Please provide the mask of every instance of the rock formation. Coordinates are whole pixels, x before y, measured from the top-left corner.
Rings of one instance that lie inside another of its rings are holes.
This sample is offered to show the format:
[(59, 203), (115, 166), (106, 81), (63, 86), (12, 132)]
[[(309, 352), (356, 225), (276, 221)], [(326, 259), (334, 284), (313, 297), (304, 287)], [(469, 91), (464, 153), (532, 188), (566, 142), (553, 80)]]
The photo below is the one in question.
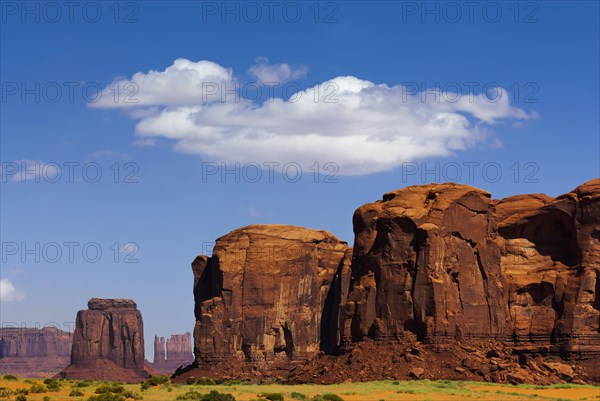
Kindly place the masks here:
[(154, 347), (154, 360), (151, 366), (152, 370), (158, 374), (172, 374), (180, 367), (189, 365), (194, 361), (192, 339), (191, 333), (188, 332), (184, 334), (173, 334), (165, 341), (164, 337), (155, 336)]
[(160, 337), (155, 334), (154, 347), (154, 353), (153, 368), (156, 372), (156, 367), (162, 366), (166, 363), (165, 342), (164, 337)]
[(595, 179), (556, 199), (543, 195), (521, 195), (493, 201), (489, 193), (469, 186), (449, 183), (409, 187), (384, 194), (382, 200), (359, 207), (353, 217), (355, 240), (353, 250), (327, 232), (287, 226), (250, 226), (233, 231), (217, 240), (212, 257), (198, 256), (193, 263), (196, 324), (194, 334), (195, 364), (179, 374), (180, 380), (196, 374), (224, 378), (248, 378), (281, 376), (295, 382), (336, 382), (346, 380), (403, 379), (413, 377), (479, 379), (504, 382), (551, 383), (584, 380), (600, 381), (600, 179)]
[(176, 367), (176, 368), (182, 365), (187, 365), (193, 362), (193, 350), (191, 333), (188, 332), (183, 334), (172, 334), (166, 343), (167, 356), (166, 357), (166, 362)]
[(195, 354), (197, 364), (226, 360), (249, 361), (259, 365), (270, 362), (284, 363), (293, 360), (301, 360), (319, 352), (322, 332), (321, 317), (334, 276), (343, 263), (348, 248), (347, 243), (339, 240), (329, 232), (284, 225), (253, 225), (236, 230), (218, 239), (215, 244), (212, 257), (198, 256), (193, 263), (196, 325), (194, 332)]
[(68, 365), (72, 341), (72, 334), (51, 326), (40, 329), (34, 328), (13, 328), (5, 327), (0, 329), (0, 374), (11, 374), (19, 376), (36, 377), (51, 377), (55, 375)]
[(71, 355), (71, 364), (61, 373), (62, 377), (73, 379), (114, 380), (132, 382), (138, 382), (146, 379), (149, 375), (144, 369), (144, 345), (142, 316), (136, 305), (132, 300), (120, 299), (104, 299), (92, 298), (88, 303), (88, 310), (78, 311)]
[(508, 284), (508, 300), (513, 338), (523, 351), (560, 353), (565, 356), (589, 357), (600, 352), (600, 180), (593, 180), (555, 199), (544, 195), (523, 195), (510, 197), (496, 202), (498, 228), (502, 238), (502, 270)]
[(347, 344), (368, 338), (380, 340), (402, 337), (406, 331), (412, 332), (421, 340), (434, 340), (438, 338), (501, 337), (507, 332), (508, 309), (503, 300), (500, 263), (500, 249), (495, 240), (497, 235), (493, 207), (489, 193), (465, 185), (446, 184), (442, 185), (414, 186), (385, 194), (382, 200), (362, 206), (355, 212), (353, 220), (355, 236), (350, 293), (342, 313), (341, 336)]

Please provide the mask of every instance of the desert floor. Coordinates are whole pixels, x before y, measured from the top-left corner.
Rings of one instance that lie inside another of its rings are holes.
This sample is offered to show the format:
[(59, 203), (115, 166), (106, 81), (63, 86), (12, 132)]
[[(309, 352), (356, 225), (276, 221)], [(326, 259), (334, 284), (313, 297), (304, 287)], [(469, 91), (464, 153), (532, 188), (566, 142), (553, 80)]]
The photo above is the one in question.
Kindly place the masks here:
[[(388, 381), (361, 383), (346, 383), (334, 385), (321, 385), (243, 384), (238, 382), (216, 385), (174, 385), (169, 383), (151, 387), (142, 391), (139, 384), (124, 384), (119, 392), (131, 398), (149, 401), (184, 399), (197, 400), (198, 393), (203, 394), (215, 390), (219, 392), (232, 394), (237, 401), (264, 400), (265, 393), (282, 393), (284, 400), (311, 400), (315, 395), (328, 393), (337, 395), (345, 401), (398, 401), (402, 400), (437, 401), (472, 400), (476, 399), (505, 401), (516, 400), (600, 400), (600, 386), (563, 384), (550, 386), (514, 385), (502, 385), (476, 382), (436, 381), (422, 380), (418, 381)], [(96, 390), (106, 382), (63, 380), (56, 381), (60, 387), (57, 391), (45, 390), (44, 380), (5, 377), (0, 377), (0, 400), (11, 401), (17, 399), (19, 389), (28, 401), (65, 401), (86, 400), (91, 396), (96, 395)], [(82, 395), (70, 395), (73, 390), (78, 390)]]

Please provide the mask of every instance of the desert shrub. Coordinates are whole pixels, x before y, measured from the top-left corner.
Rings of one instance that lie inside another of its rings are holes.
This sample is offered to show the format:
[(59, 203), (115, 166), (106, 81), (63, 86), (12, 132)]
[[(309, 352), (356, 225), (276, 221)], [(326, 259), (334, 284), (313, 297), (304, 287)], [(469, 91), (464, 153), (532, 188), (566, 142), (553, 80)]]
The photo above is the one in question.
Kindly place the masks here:
[(124, 397), (128, 399), (141, 400), (143, 399), (143, 397), (137, 393), (131, 390), (126, 390), (122, 393), (121, 393)]
[(270, 401), (284, 401), (284, 397), (282, 393), (261, 393), (257, 395)]
[(3, 378), (8, 381), (16, 381), (18, 380), (16, 376), (8, 374), (6, 376), (5, 374)]
[(45, 385), (40, 383), (35, 383), (37, 384), (33, 384), (29, 390), (30, 393), (45, 393), (49, 390), (48, 389)]
[(177, 395), (176, 400), (199, 400), (202, 396), (203, 398), (203, 394), (197, 391), (193, 390), (192, 390), (178, 396)]
[(193, 390), (185, 393), (176, 397), (177, 400), (182, 400), (205, 401), (236, 401), (235, 397), (230, 394), (226, 394), (213, 390), (208, 394), (203, 394), (197, 391)]
[(70, 393), (69, 394), (70, 397), (77, 397), (84, 396), (84, 392), (78, 389), (72, 389)]
[(29, 390), (27, 389), (16, 389), (15, 392), (15, 394), (27, 395), (29, 394)]
[(214, 385), (216, 384), (215, 380), (212, 379), (207, 377), (200, 377), (196, 382), (196, 384), (201, 385)]
[(1, 387), (0, 390), (0, 398), (7, 398), (13, 394), (13, 393), (10, 389), (3, 387)]
[(141, 384), (141, 389), (142, 391), (146, 390), (151, 387), (158, 386), (162, 384), (169, 383), (169, 379), (170, 380), (168, 376), (153, 376), (148, 379), (142, 383)]
[(169, 383), (170, 380), (168, 376), (164, 375), (160, 376), (154, 376), (145, 381), (152, 386), (162, 384)]
[(344, 401), (341, 397), (335, 394), (331, 393), (325, 393), (327, 394), (320, 395), (316, 395), (313, 399), (312, 401)]
[(60, 390), (62, 386), (61, 382), (59, 380), (50, 378), (44, 380), (44, 383), (49, 391), (52, 392), (56, 392)]
[(105, 394), (109, 393), (118, 394), (122, 394), (125, 392), (125, 388), (121, 385), (114, 383), (112, 384), (103, 384), (97, 387), (96, 391), (94, 392), (97, 394)]
[(121, 394), (111, 393), (102, 393), (102, 394), (90, 396), (87, 401), (126, 401), (125, 397)]
[(52, 399), (48, 396), (44, 396), (43, 399), (43, 401), (49, 401)]
[(71, 385), (73, 386), (70, 387), (75, 388), (81, 388), (90, 386), (93, 382), (90, 380), (85, 380), (81, 381), (78, 381)]
[(292, 398), (294, 399), (303, 401), (308, 400), (308, 396), (305, 395), (305, 394), (297, 392), (292, 392), (291, 395)]
[(23, 394), (19, 394), (15, 399), (15, 401), (27, 401), (27, 396)]
[(228, 386), (241, 385), (245, 384), (240, 380), (229, 380), (224, 382), (221, 384)]
[(236, 401), (235, 397), (232, 395), (228, 393), (221, 393), (217, 391), (213, 390), (208, 394), (206, 394), (199, 400), (202, 401)]

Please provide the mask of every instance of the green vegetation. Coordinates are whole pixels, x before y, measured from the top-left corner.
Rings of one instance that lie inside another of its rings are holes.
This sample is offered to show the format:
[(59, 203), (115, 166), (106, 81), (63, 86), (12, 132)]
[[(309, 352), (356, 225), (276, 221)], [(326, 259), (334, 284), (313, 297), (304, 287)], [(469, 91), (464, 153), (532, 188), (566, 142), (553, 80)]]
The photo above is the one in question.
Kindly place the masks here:
[(142, 391), (146, 390), (151, 387), (157, 387), (163, 384), (171, 383), (170, 382), (170, 380), (168, 376), (153, 376), (141, 384), (141, 389)]
[(266, 399), (270, 401), (284, 401), (284, 395), (281, 393), (259, 393), (258, 396), (259, 397)]
[(313, 397), (312, 401), (345, 401), (341, 397), (335, 394), (331, 393), (327, 393), (322, 395), (317, 395)]
[(53, 392), (58, 392), (62, 387), (62, 386), (61, 382), (57, 379), (50, 378), (44, 380), (44, 383), (47, 388), (48, 391)]
[(513, 385), (476, 382), (458, 382), (443, 380), (382, 381), (363, 383), (344, 383), (332, 385), (309, 384), (297, 385), (284, 385), (275, 381), (265, 384), (258, 384), (247, 381), (232, 380), (218, 383), (206, 378), (194, 379), (190, 385), (171, 383), (167, 376), (155, 376), (141, 384), (132, 384), (111, 382), (66, 380), (62, 379), (5, 379), (0, 375), (0, 401), (114, 401), (142, 400), (141, 395), (135, 392), (143, 388), (143, 401), (382, 401), (406, 401), (410, 400), (427, 401), (472, 401), (476, 400), (497, 401), (519, 401), (523, 400), (538, 401), (583, 401), (600, 400), (600, 386), (565, 384), (559, 384), (550, 386), (528, 385)]
[(74, 382), (71, 386), (73, 388), (81, 388), (88, 387), (93, 384), (93, 381), (91, 380), (81, 380), (83, 381), (78, 381)]
[(84, 392), (78, 389), (72, 389), (70, 393), (69, 394), (70, 397), (77, 397), (84, 396)]
[(204, 395), (200, 400), (201, 401), (236, 401), (235, 397), (229, 393), (225, 394), (224, 393), (220, 393), (217, 391), (213, 390), (208, 394)]
[(220, 393), (217, 391), (213, 390), (208, 394), (203, 394), (195, 390), (191, 390), (182, 395), (179, 396), (175, 399), (180, 400), (208, 401), (236, 401), (233, 395), (229, 394)]
[(16, 376), (8, 374), (3, 376), (4, 380), (12, 381), (16, 381), (18, 380)]
[(176, 397), (176, 400), (195, 400), (200, 399), (203, 395), (203, 394), (197, 391), (193, 390), (192, 390)]
[(202, 377), (198, 379), (195, 384), (209, 386), (216, 385), (216, 384), (215, 380), (206, 377)]
[(121, 394), (125, 392), (125, 390), (124, 386), (116, 383), (109, 383), (111, 384), (106, 383), (108, 384), (103, 384), (97, 387), (95, 391), (96, 394), (103, 394), (108, 393)]
[(87, 401), (125, 401), (126, 399), (123, 395), (114, 393), (103, 393), (99, 395), (90, 396)]

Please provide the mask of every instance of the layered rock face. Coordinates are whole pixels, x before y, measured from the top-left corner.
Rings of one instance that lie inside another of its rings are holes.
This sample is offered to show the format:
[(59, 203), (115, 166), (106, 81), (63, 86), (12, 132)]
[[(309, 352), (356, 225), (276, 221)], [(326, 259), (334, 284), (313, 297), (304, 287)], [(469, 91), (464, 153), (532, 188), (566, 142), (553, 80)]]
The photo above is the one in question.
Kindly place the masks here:
[(198, 256), (193, 263), (196, 325), (194, 332), (195, 355), (197, 364), (227, 360), (248, 361), (257, 364), (301, 360), (319, 352), (322, 335), (322, 315), (329, 291), (329, 287), (347, 255), (348, 245), (328, 232), (283, 225), (253, 225), (236, 230), (218, 239), (215, 244), (212, 257)]
[(440, 338), (501, 337), (507, 333), (508, 311), (504, 296), (500, 265), (500, 249), (495, 240), (497, 235), (494, 210), (489, 193), (464, 185), (454, 184), (434, 185), (414, 186), (385, 194), (382, 200), (362, 206), (355, 212), (353, 221), (355, 237), (350, 293), (341, 313), (341, 336), (345, 345), (368, 338), (379, 340), (401, 338), (408, 332), (416, 334), (418, 339), (433, 341)]
[(151, 366), (152, 370), (156, 373), (163, 374), (174, 373), (180, 367), (189, 365), (194, 361), (192, 341), (191, 333), (188, 332), (183, 334), (173, 334), (165, 341), (164, 337), (155, 336), (154, 347), (154, 361)]
[[(385, 194), (382, 200), (357, 208), (353, 220), (355, 239), (353, 250), (327, 232), (287, 226), (250, 226), (234, 231), (218, 240), (212, 257), (198, 256), (193, 263), (196, 325), (194, 333), (195, 367), (216, 366), (209, 374), (221, 378), (255, 378), (258, 372), (267, 379), (284, 371), (290, 381), (336, 382), (346, 380), (402, 379), (419, 376), (409, 370), (417, 366), (429, 378), (459, 378), (518, 383), (557, 383), (582, 379), (600, 382), (600, 179), (595, 179), (558, 198), (541, 195), (521, 195), (493, 201), (489, 193), (469, 186), (449, 183), (409, 187)], [(284, 367), (277, 373), (271, 362), (307, 360), (306, 364)], [(556, 356), (569, 360), (568, 364), (557, 363)], [(243, 371), (250, 364), (256, 371)]]
[(71, 364), (61, 373), (62, 377), (74, 379), (117, 380), (133, 382), (140, 382), (149, 376), (144, 369), (144, 345), (142, 316), (134, 301), (123, 299), (103, 299), (93, 298), (88, 303), (88, 310), (78, 311), (71, 355)]
[(512, 337), (526, 351), (541, 351), (588, 357), (593, 354), (600, 354), (600, 180), (593, 180), (555, 199), (542, 195), (524, 195), (511, 197), (497, 201), (496, 206), (499, 231), (502, 236), (502, 269), (509, 286), (508, 304), (510, 309)]
[(11, 374), (19, 376), (36, 377), (52, 377), (68, 365), (72, 341), (72, 334), (53, 327), (46, 327), (42, 329), (30, 328), (0, 328), (0, 374)]

